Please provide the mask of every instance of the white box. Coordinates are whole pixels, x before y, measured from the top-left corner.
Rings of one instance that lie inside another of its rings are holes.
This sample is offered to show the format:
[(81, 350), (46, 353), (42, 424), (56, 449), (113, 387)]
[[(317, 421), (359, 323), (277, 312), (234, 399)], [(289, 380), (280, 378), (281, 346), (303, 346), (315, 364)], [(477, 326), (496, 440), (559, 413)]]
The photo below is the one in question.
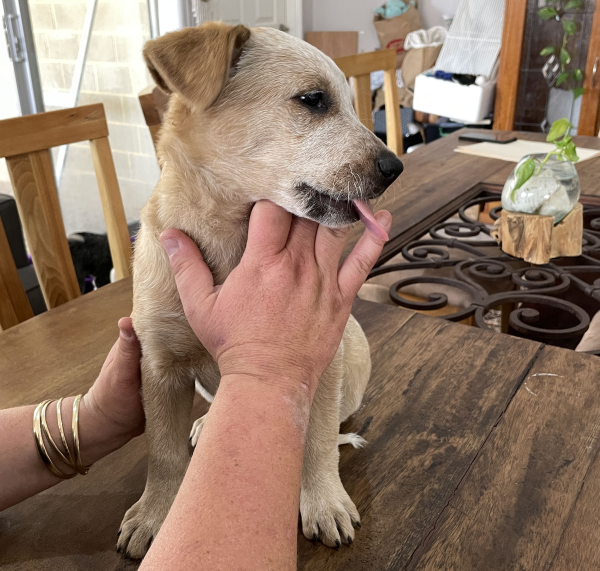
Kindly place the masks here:
[(496, 79), (489, 80), (482, 85), (474, 85), (465, 86), (453, 81), (438, 79), (431, 75), (432, 69), (418, 75), (415, 81), (413, 105), (414, 110), (449, 118), (460, 122), (471, 123), (479, 122), (488, 115), (492, 108), (496, 83)]

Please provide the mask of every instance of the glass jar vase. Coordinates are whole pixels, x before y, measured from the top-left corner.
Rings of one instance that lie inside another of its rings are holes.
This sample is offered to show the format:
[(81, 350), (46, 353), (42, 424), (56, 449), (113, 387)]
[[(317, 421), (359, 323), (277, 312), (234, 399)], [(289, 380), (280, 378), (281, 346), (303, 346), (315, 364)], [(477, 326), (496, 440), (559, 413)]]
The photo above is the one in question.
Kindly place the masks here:
[[(504, 185), (502, 193), (502, 209), (510, 211), (538, 215), (553, 216), (555, 225), (561, 221), (573, 208), (580, 198), (580, 182), (576, 169), (571, 161), (558, 159), (554, 154), (544, 163), (547, 155), (543, 154), (533, 154), (523, 157)], [(535, 173), (519, 188), (515, 190), (516, 172), (520, 165), (530, 158), (535, 161)]]

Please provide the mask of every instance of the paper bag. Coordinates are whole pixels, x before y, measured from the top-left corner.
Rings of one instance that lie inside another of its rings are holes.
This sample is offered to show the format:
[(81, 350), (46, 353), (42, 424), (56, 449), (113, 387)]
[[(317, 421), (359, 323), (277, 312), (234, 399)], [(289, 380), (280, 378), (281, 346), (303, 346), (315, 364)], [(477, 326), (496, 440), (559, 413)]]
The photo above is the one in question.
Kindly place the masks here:
[(407, 34), (415, 30), (423, 28), (420, 16), (418, 11), (414, 6), (410, 5), (405, 13), (390, 19), (375, 19), (373, 23), (379, 39), (381, 48), (384, 49), (392, 48), (396, 50), (397, 56), (397, 67), (400, 67), (405, 56), (404, 43)]
[(414, 89), (415, 80), (418, 75), (423, 72), (434, 67), (439, 54), (442, 48), (442, 44), (438, 46), (434, 46), (422, 48), (414, 48), (407, 51), (402, 66), (402, 78), (404, 86), (411, 89)]

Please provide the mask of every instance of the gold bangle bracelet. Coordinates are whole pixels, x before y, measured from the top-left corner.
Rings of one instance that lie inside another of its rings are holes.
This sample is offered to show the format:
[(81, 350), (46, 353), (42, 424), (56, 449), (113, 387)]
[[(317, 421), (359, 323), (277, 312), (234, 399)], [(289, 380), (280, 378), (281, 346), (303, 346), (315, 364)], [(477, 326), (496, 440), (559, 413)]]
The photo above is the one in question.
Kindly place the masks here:
[[(72, 429), (73, 433), (73, 453), (70, 448), (67, 441), (62, 420), (62, 404), (63, 398), (59, 399), (56, 406), (57, 416), (57, 422), (61, 440), (66, 454), (60, 449), (54, 440), (49, 429), (46, 417), (47, 408), (54, 401), (49, 399), (42, 402), (35, 409), (33, 417), (33, 429), (34, 437), (39, 454), (48, 470), (55, 476), (62, 479), (70, 479), (78, 474), (85, 475), (89, 472), (89, 467), (84, 467), (81, 460), (79, 430), (79, 412), (80, 402), (83, 395), (79, 394), (75, 399), (73, 403)], [(66, 474), (60, 471), (51, 459), (44, 441), (44, 436), (52, 449), (67, 466), (76, 471), (71, 474)]]
[[(76, 470), (76, 466), (67, 447), (66, 451), (69, 456), (67, 457), (56, 444), (52, 436), (47, 423), (46, 414), (47, 408), (51, 402), (47, 402), (42, 409), (40, 416), (43, 433), (52, 448), (62, 461), (65, 464), (70, 468)], [(61, 422), (62, 418), (58, 422), (59, 429), (62, 438)]]
[(64, 474), (55, 466), (47, 452), (43, 439), (41, 418), (47, 407), (53, 400), (46, 400), (39, 404), (34, 411), (33, 426), (34, 437), (38, 451), (45, 465), (54, 476), (63, 479), (68, 479), (73, 478), (76, 474), (76, 472), (72, 474)]
[(69, 448), (65, 434), (62, 419), (62, 401), (65, 399), (62, 396), (57, 402), (56, 409), (57, 407), (57, 421), (61, 438), (61, 440), (68, 457), (69, 458), (74, 469), (76, 468), (75, 462), (72, 454)]
[(73, 406), (72, 428), (73, 434), (74, 452), (76, 467), (78, 471), (81, 475), (87, 475), (90, 467), (84, 467), (81, 461), (80, 447), (79, 430), (78, 422), (79, 418), (79, 408), (81, 399), (83, 395), (79, 394), (75, 399)]

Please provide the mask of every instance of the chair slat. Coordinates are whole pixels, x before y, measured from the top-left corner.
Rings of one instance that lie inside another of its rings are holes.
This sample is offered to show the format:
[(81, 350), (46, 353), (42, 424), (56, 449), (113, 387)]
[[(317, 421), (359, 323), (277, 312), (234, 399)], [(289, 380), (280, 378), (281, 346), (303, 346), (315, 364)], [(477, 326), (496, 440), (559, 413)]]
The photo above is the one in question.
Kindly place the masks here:
[(80, 296), (80, 291), (68, 244), (57, 193), (49, 149), (7, 158), (7, 164), (23, 228), (33, 260), (38, 280), (48, 309), (56, 307)]
[(334, 61), (347, 77), (354, 77), (369, 74), (372, 72), (388, 69), (396, 69), (396, 53), (394, 49), (386, 49), (349, 56), (337, 58)]
[(92, 156), (97, 178), (107, 231), (110, 249), (117, 280), (131, 275), (131, 266), (132, 248), (120, 190), (108, 138), (104, 137), (90, 141)]
[(21, 283), (4, 228), (0, 218), (0, 329), (5, 330), (21, 322), (33, 317), (33, 312), (25, 291)]
[(353, 84), (355, 95), (355, 104), (356, 112), (360, 120), (370, 131), (374, 131), (371, 93), (370, 74), (353, 77)]
[(377, 51), (338, 58), (333, 60), (348, 78), (353, 78), (355, 97), (355, 106), (357, 114), (360, 120), (369, 130), (373, 131), (372, 107), (370, 83), (370, 73), (377, 71), (384, 71), (384, 92), (386, 108), (386, 119), (387, 143), (389, 148), (398, 155), (403, 154), (403, 141), (401, 120), (396, 77), (396, 51), (391, 49)]
[(0, 121), (0, 158), (19, 155), (86, 140), (91, 140), (108, 136), (108, 131), (103, 104), (90, 105), (8, 119)]
[[(403, 154), (403, 140), (398, 92), (396, 74), (396, 69), (389, 69), (384, 71), (384, 93), (386, 112), (386, 128), (387, 144), (390, 149), (398, 155)], [(398, 112), (387, 112), (387, 110), (395, 110)]]

